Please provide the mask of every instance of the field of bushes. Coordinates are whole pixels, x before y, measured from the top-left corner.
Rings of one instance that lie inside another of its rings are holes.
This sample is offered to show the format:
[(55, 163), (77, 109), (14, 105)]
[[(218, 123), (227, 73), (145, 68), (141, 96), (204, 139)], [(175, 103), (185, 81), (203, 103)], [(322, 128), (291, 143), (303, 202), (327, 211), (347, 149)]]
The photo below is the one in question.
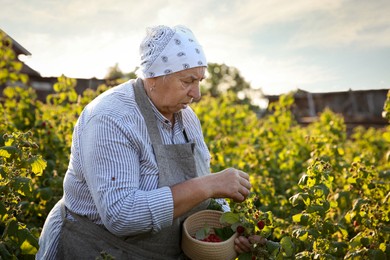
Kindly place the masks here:
[[(235, 167), (249, 173), (255, 196), (249, 200), (258, 210), (272, 214), (267, 238), (278, 243), (286, 236), (292, 244), (292, 249), (280, 248), (269, 253), (268, 259), (385, 259), (390, 257), (390, 126), (380, 129), (358, 127), (348, 136), (343, 117), (329, 110), (322, 111), (316, 122), (304, 127), (298, 124), (291, 111), (294, 100), (292, 94), (282, 95), (277, 103), (273, 104), (261, 118), (248, 105), (237, 102), (237, 95), (229, 91), (216, 97), (205, 95), (200, 102), (192, 106), (201, 121), (206, 142), (212, 155), (211, 170), (216, 172), (228, 167)], [(54, 86), (55, 93), (48, 96), (46, 102), (40, 102), (32, 88), (9, 86), (3, 91), (0, 106), (0, 259), (33, 259), (38, 247), (37, 240), (47, 214), (62, 195), (62, 183), (69, 159), (72, 131), (78, 117), (85, 105), (109, 87), (103, 85), (97, 90), (87, 90), (79, 96), (75, 90), (76, 80), (62, 76)], [(14, 69), (3, 63), (0, 67), (0, 85), (18, 81), (27, 83), (27, 78), (19, 74), (17, 64)], [(384, 115), (390, 121), (390, 93), (384, 107)]]

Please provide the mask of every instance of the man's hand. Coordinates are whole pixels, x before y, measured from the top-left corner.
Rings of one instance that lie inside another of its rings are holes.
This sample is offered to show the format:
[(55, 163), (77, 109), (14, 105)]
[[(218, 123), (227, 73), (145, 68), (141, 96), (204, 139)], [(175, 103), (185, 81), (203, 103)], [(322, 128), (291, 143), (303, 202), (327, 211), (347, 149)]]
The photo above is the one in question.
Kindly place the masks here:
[(249, 252), (251, 249), (251, 245), (257, 243), (259, 243), (264, 246), (267, 241), (267, 239), (257, 235), (252, 235), (247, 238), (244, 236), (240, 236), (235, 239), (235, 249), (238, 254)]

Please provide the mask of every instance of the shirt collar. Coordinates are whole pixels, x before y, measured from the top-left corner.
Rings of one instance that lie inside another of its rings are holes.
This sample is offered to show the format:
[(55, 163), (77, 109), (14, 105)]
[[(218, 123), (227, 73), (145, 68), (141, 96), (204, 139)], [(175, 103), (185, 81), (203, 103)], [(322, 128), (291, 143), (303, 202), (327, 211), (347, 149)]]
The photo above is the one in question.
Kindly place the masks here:
[[(160, 121), (163, 126), (167, 127), (172, 128), (172, 124), (170, 120), (169, 120), (163, 115), (161, 113), (156, 107), (150, 99), (148, 96), (148, 99), (152, 107), (154, 113), (158, 121)], [(183, 122), (182, 115), (182, 111), (178, 111), (180, 112), (174, 113), (175, 123), (175, 129), (178, 125), (181, 131), (183, 128)]]

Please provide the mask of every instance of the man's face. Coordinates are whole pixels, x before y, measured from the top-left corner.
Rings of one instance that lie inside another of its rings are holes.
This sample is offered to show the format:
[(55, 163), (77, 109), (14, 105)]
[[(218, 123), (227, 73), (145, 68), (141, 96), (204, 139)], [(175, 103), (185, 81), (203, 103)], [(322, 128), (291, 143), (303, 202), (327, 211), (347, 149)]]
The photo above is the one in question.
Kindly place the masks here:
[(206, 67), (196, 67), (167, 75), (155, 78), (155, 87), (150, 94), (150, 97), (152, 101), (157, 108), (166, 118), (171, 120), (173, 118), (173, 114), (185, 108), (194, 100), (199, 100), (201, 96), (199, 83), (205, 78)]

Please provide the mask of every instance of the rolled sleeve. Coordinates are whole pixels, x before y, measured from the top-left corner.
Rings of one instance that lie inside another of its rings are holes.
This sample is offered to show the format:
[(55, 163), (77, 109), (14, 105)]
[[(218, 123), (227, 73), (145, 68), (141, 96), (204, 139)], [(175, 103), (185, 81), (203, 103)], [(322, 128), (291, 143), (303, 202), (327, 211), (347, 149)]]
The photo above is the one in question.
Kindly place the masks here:
[(154, 190), (148, 192), (147, 196), (148, 204), (149, 205), (152, 218), (153, 232), (158, 232), (163, 228), (172, 225), (174, 208), (173, 204), (173, 200), (171, 191), (169, 187), (162, 187), (162, 188)]

